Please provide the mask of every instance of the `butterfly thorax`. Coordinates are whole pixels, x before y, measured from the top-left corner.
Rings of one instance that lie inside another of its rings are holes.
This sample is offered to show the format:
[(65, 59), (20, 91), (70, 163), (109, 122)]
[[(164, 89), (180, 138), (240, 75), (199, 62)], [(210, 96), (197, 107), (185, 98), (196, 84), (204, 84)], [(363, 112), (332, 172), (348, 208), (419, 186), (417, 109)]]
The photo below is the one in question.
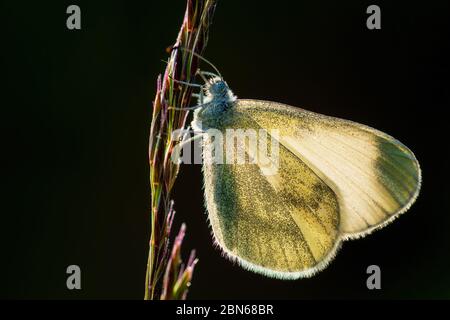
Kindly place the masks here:
[(216, 128), (220, 127), (224, 114), (229, 110), (230, 110), (237, 98), (232, 92), (225, 81), (220, 78), (213, 78), (207, 83), (205, 85), (204, 89), (205, 95), (202, 100), (200, 97), (198, 104), (202, 106), (194, 112), (194, 118), (192, 122), (193, 128), (203, 131), (207, 130), (209, 128)]

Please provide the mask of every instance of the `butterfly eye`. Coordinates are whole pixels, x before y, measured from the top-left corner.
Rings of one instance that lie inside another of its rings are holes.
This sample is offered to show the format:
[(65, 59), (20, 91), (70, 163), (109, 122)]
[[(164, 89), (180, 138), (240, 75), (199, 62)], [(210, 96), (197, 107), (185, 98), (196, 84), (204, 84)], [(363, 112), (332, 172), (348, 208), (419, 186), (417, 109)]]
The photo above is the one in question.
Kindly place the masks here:
[(212, 84), (211, 85), (209, 91), (214, 94), (223, 94), (224, 91), (226, 91), (226, 85), (221, 81), (217, 82), (216, 82)]

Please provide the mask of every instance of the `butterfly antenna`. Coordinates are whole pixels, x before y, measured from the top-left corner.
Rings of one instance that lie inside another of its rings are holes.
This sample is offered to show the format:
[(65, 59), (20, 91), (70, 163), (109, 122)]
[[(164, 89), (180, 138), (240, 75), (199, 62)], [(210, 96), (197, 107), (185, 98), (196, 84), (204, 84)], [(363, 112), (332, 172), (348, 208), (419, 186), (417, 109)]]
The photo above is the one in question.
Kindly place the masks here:
[(173, 81), (177, 83), (183, 84), (185, 85), (194, 87), (203, 88), (203, 86), (199, 84), (187, 82), (175, 79), (170, 75), (168, 77)]
[(205, 83), (205, 84), (210, 82), (209, 81), (205, 76), (204, 74), (205, 74), (202, 70), (201, 72), (199, 68), (197, 71), (197, 73), (202, 79)]
[(217, 73), (222, 80), (223, 80), (223, 78), (221, 74), (218, 69), (214, 66), (214, 64), (205, 58), (201, 56), (201, 55), (197, 53), (192, 51), (192, 50), (181, 47), (175, 47), (171, 50), (179, 49), (183, 51), (188, 52), (192, 54), (210, 65)]

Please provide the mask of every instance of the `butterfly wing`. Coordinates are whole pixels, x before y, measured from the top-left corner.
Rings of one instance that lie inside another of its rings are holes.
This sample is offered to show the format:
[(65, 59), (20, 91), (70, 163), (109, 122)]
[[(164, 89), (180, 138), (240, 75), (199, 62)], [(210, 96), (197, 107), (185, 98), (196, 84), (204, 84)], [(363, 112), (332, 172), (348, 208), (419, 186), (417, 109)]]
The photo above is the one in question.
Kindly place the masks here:
[[(340, 216), (340, 232), (343, 238), (354, 238), (362, 236), (391, 222), (394, 218), (408, 209), (415, 200), (419, 192), (421, 181), (421, 173), (419, 164), (414, 155), (406, 146), (387, 134), (358, 123), (317, 114), (304, 110), (277, 103), (254, 100), (239, 100), (236, 104), (236, 113), (248, 116), (264, 129), (276, 128), (280, 130), (279, 142), (319, 177), (322, 182), (334, 192), (338, 201)], [(295, 175), (294, 171), (290, 174)]]
[[(303, 161), (284, 146), (279, 145), (278, 170), (267, 173), (267, 164), (261, 162), (238, 164), (221, 164), (210, 163), (206, 155), (204, 160), (205, 194), (207, 209), (215, 240), (229, 258), (236, 260), (243, 266), (253, 271), (274, 277), (292, 279), (310, 275), (326, 266), (333, 256), (339, 244), (339, 211), (338, 200), (332, 189)], [(258, 130), (263, 128), (251, 116), (247, 109), (233, 108), (223, 117), (224, 128), (218, 128), (225, 135), (226, 129), (251, 129)], [(254, 156), (248, 146), (242, 146), (249, 157)], [(205, 148), (212, 143), (213, 137), (207, 137), (205, 143)]]

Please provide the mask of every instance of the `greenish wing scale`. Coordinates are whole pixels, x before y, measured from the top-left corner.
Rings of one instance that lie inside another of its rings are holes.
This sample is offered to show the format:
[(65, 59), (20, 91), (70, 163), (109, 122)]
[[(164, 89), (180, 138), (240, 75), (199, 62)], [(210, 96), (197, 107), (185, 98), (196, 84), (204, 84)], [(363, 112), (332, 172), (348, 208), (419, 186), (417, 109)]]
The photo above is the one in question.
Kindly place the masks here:
[[(211, 164), (205, 158), (203, 167), (205, 182), (205, 198), (210, 222), (216, 243), (221, 247), (228, 257), (239, 262), (243, 267), (273, 277), (291, 279), (308, 276), (325, 267), (332, 258), (339, 244), (339, 231), (340, 221), (338, 200), (332, 189), (299, 158), (291, 150), (280, 144), (278, 171), (267, 175), (259, 162), (242, 164)], [(253, 129), (258, 130), (262, 128), (251, 116), (246, 109), (232, 108), (224, 115), (223, 128), (216, 128), (225, 134), (225, 129)], [(252, 157), (249, 148), (244, 147), (247, 156)], [(206, 146), (211, 143), (212, 137), (205, 139)]]
[(417, 197), (421, 186), (421, 172), (419, 164), (413, 153), (403, 144), (387, 134), (364, 125), (349, 121), (322, 115), (278, 103), (255, 100), (238, 100), (235, 105), (236, 112), (252, 119), (262, 128), (269, 130), (274, 127), (280, 130), (279, 142), (317, 175), (336, 195), (339, 204), (340, 220), (340, 232), (344, 239), (361, 237), (387, 224), (410, 207)]

